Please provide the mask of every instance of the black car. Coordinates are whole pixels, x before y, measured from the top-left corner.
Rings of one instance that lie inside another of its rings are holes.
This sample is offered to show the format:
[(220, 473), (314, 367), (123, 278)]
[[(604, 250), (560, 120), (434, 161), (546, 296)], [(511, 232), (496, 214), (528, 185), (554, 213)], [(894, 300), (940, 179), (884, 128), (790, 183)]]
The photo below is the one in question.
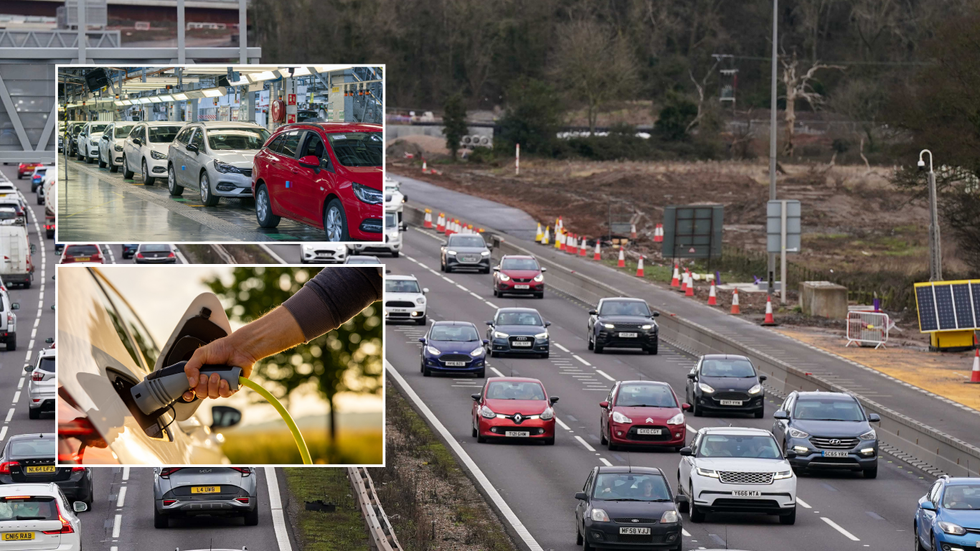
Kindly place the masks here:
[(139, 247), (139, 244), (122, 244), (122, 255), (124, 259), (129, 259), (135, 254)]
[(86, 467), (74, 466), (61, 467), (54, 465), (57, 447), (57, 435), (53, 433), (35, 433), (10, 436), (0, 455), (0, 484), (46, 483), (54, 482), (71, 502), (80, 501), (86, 503), (91, 508), (93, 497), (92, 471)]
[(530, 308), (499, 308), (494, 319), (486, 322), (488, 326), (487, 333), (491, 358), (504, 353), (540, 355), (545, 358), (549, 357), (550, 345), (550, 337), (547, 329), (552, 323), (544, 321), (536, 309)]
[(176, 263), (176, 256), (172, 246), (168, 244), (140, 244), (135, 254), (135, 262), (139, 264), (148, 263), (152, 263), (156, 264), (163, 263)]
[[(580, 492), (576, 493), (575, 519), (577, 528), (577, 544), (583, 545), (586, 551), (598, 548), (607, 549), (667, 549), (680, 551), (682, 547), (682, 520), (669, 485), (662, 471), (656, 468), (617, 466), (599, 466), (593, 468)], [(678, 501), (686, 501), (679, 496)]]
[(639, 348), (650, 354), (658, 354), (659, 328), (654, 318), (659, 316), (659, 312), (652, 312), (645, 300), (633, 298), (618, 297), (601, 299), (595, 309), (591, 310), (588, 322), (588, 349), (601, 354), (605, 347), (628, 348)]
[(865, 478), (875, 478), (877, 474), (878, 444), (876, 432), (869, 423), (880, 421), (880, 415), (873, 413), (867, 414), (859, 402), (851, 395), (833, 392), (805, 392), (793, 391), (786, 399), (780, 409), (775, 412), (772, 432), (784, 449), (794, 451), (796, 456), (789, 460), (794, 469), (801, 472), (811, 469), (843, 469), (863, 472)]
[(482, 236), (467, 234), (452, 234), (442, 246), (440, 252), (440, 267), (443, 272), (450, 273), (457, 269), (476, 269), (483, 273), (490, 273), (491, 267), (491, 253)]
[(701, 416), (706, 412), (713, 411), (747, 413), (754, 413), (756, 418), (762, 418), (764, 414), (764, 390), (761, 383), (768, 377), (757, 372), (749, 359), (743, 356), (723, 354), (703, 355), (692, 371), (687, 375), (686, 398), (695, 416)]

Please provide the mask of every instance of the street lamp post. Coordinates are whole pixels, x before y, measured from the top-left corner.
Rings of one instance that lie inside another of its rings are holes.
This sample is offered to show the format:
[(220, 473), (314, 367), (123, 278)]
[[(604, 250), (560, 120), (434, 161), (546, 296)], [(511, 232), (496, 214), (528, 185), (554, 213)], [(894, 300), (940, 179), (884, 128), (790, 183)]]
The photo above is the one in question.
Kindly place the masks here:
[[(771, 74), (770, 141), (769, 167), (770, 179), (769, 200), (776, 200), (776, 161), (777, 139), (777, 71), (778, 53), (777, 48), (778, 26), (778, 0), (773, 0), (772, 47)], [(769, 253), (767, 266), (768, 282), (767, 294), (771, 296), (773, 292), (775, 272), (775, 253)], [(785, 295), (786, 282), (782, 281), (781, 295)]]
[(924, 154), (929, 154), (928, 173), (927, 171), (928, 180), (930, 207), (929, 247), (930, 253), (930, 281), (942, 281), (942, 257), (938, 216), (936, 181), (935, 174), (933, 167), (933, 156), (930, 150), (925, 149), (920, 152), (918, 166), (920, 171), (926, 169), (926, 164), (923, 158)]

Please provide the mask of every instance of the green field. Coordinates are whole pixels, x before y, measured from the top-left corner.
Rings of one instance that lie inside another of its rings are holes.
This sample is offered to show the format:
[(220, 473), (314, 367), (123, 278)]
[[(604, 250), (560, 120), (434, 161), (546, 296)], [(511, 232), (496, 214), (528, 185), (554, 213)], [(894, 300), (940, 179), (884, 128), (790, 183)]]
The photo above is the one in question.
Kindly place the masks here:
[[(317, 464), (382, 464), (383, 439), (381, 430), (346, 431), (340, 429), (336, 443), (331, 444), (329, 437), (326, 433), (308, 431), (303, 434), (313, 462)], [(285, 428), (281, 431), (257, 432), (232, 432), (225, 435), (225, 442), (222, 449), (233, 464), (302, 464), (300, 453), (290, 433)]]
[[(292, 499), (299, 501), (299, 507), (297, 523), (301, 548), (307, 551), (367, 551), (369, 547), (368, 535), (360, 509), (352, 496), (353, 492), (345, 468), (287, 468), (283, 470)], [(333, 512), (309, 511), (305, 509), (305, 502), (319, 500), (335, 504), (337, 509)]]

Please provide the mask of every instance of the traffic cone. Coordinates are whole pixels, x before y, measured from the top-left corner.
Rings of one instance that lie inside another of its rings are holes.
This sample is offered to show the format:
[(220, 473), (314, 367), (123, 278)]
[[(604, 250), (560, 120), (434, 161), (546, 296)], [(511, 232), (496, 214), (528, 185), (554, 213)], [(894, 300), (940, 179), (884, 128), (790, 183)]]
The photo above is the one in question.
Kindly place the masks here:
[(424, 158), (423, 159), (422, 174), (428, 173), (427, 164)]
[(685, 289), (685, 297), (694, 297), (694, 288), (693, 279), (689, 272), (688, 275), (688, 283)]
[(429, 209), (425, 209), (424, 223), (422, 227), (431, 229), (432, 227), (432, 223), (431, 210)]
[(765, 326), (775, 326), (776, 324), (774, 320), (771, 300), (771, 296), (767, 296), (767, 301), (765, 317), (764, 322), (760, 325)]
[(546, 226), (543, 237), (541, 243), (541, 244), (546, 246), (549, 244), (550, 238), (550, 234), (549, 227)]
[(452, 222), (451, 220), (447, 220), (444, 227), (442, 231), (443, 231), (444, 235), (448, 237), (452, 232)]
[(685, 270), (684, 275), (683, 275), (681, 280), (680, 289), (678, 290), (685, 291), (687, 290), (689, 278), (688, 280), (688, 270), (686, 267)]
[(631, 224), (631, 240), (635, 240), (637, 239), (637, 235), (636, 228), (635, 224)]
[(644, 278), (644, 275), (643, 260), (643, 256), (640, 256), (636, 273), (636, 277)]
[(664, 232), (662, 223), (656, 225), (654, 241), (657, 242), (663, 242)]
[(733, 292), (732, 304), (730, 313), (734, 315), (739, 315), (740, 313), (739, 300), (738, 295), (738, 291), (737, 286)]
[(980, 383), (980, 346), (978, 346), (977, 337), (978, 336), (974, 335), (975, 347), (975, 357), (972, 370), (970, 383)]
[(596, 241), (593, 258), (594, 261), (600, 261), (601, 259), (600, 243), (598, 239)]
[(673, 274), (670, 286), (675, 288), (681, 286), (679, 281), (680, 277), (679, 270), (679, 266), (675, 263)]
[(444, 232), (446, 228), (446, 221), (444, 213), (439, 213), (437, 220), (437, 227), (436, 225), (437, 232)]
[(555, 245), (555, 249), (560, 251), (564, 250), (565, 244), (566, 234), (561, 227), (556, 235)]
[(712, 279), (709, 292), (708, 305), (714, 306), (717, 305), (716, 288), (714, 280)]
[(561, 216), (559, 216), (558, 221), (557, 219), (556, 226), (557, 230), (555, 231), (559, 231), (563, 232), (564, 230), (563, 221)]
[(577, 245), (578, 240), (576, 235), (572, 234), (569, 245), (566, 248), (566, 252), (572, 255), (576, 255), (577, 253), (578, 243)]
[(583, 238), (579, 244), (579, 256), (583, 258), (587, 257), (587, 238)]
[(543, 232), (539, 222), (537, 225), (537, 227), (535, 241), (540, 243), (543, 238)]
[(622, 268), (626, 267), (625, 266), (625, 257), (623, 248), (620, 246), (619, 258), (618, 260), (617, 267)]

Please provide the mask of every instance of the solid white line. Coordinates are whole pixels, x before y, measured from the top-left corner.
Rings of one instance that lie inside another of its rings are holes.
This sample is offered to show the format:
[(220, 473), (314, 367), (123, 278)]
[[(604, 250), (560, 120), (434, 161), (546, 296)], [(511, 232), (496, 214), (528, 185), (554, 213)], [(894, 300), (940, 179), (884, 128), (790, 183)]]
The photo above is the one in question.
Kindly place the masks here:
[(812, 507), (807, 503), (798, 497), (797, 496), (796, 502), (800, 505), (807, 509), (811, 509)]
[(0, 441), (1, 441), (5, 438), (8, 428), (5, 424), (0, 430)]
[(567, 348), (556, 342), (553, 342), (552, 344), (564, 352), (565, 352), (567, 353), (571, 351)]
[(496, 368), (495, 367), (491, 367), (491, 370), (501, 377), (502, 377), (506, 376)]
[(15, 404), (18, 402), (21, 394), (21, 391), (19, 390), (15, 392), (12, 403)]
[(587, 366), (591, 366), (591, 364), (590, 363), (579, 356), (575, 354), (572, 354), (573, 357), (582, 363)]
[(564, 429), (568, 431), (571, 431), (570, 427), (563, 422), (557, 417), (555, 419), (557, 424)]
[(600, 369), (597, 369), (596, 372), (605, 378), (610, 381), (615, 381), (615, 379)]
[(577, 440), (588, 450), (591, 452), (595, 452), (595, 449), (590, 445), (580, 436), (576, 435), (575, 438)]
[(118, 551), (118, 547), (116, 546), (111, 546), (110, 549), (110, 551)]
[(128, 481), (130, 476), (130, 467), (128, 466), (123, 467), (122, 481)]
[(264, 467), (266, 475), (270, 507), (273, 519), (273, 524), (278, 545), (279, 551), (291, 551), (291, 546), (288, 535), (276, 472), (274, 467)]
[(613, 465), (611, 462), (604, 458), (600, 457), (600, 461), (605, 465), (607, 466), (611, 466)]
[[(289, 264), (285, 260), (280, 257), (266, 245), (260, 243), (259, 246), (261, 248), (268, 254), (273, 257), (274, 260), (280, 264)], [(182, 262), (187, 263), (186, 260), (181, 257)]]
[(112, 539), (118, 539), (120, 534), (121, 527), (122, 515), (117, 513), (114, 518), (112, 534)]
[(444, 426), (415, 392), (391, 363), (385, 360), (386, 373), (394, 379), (407, 397), (411, 400), (460, 459), (466, 469), (470, 471), (474, 479), (484, 490), (489, 499), (493, 502), (506, 521), (512, 525), (516, 533), (530, 551), (544, 551), (490, 481), (449, 431)]
[(9, 423), (12, 418), (13, 415), (15, 410), (13, 407), (11, 407), (6, 417), (5, 422), (5, 423)]
[(454, 283), (453, 280), (448, 277), (444, 276), (441, 276), (444, 280), (450, 283)]
[(832, 527), (840, 533), (849, 539), (853, 541), (859, 541), (861, 540), (840, 526), (830, 519), (826, 517), (820, 517), (823, 521)]
[(124, 506), (126, 493), (127, 491), (127, 486), (123, 485), (120, 489), (116, 505), (117, 508), (121, 508)]

